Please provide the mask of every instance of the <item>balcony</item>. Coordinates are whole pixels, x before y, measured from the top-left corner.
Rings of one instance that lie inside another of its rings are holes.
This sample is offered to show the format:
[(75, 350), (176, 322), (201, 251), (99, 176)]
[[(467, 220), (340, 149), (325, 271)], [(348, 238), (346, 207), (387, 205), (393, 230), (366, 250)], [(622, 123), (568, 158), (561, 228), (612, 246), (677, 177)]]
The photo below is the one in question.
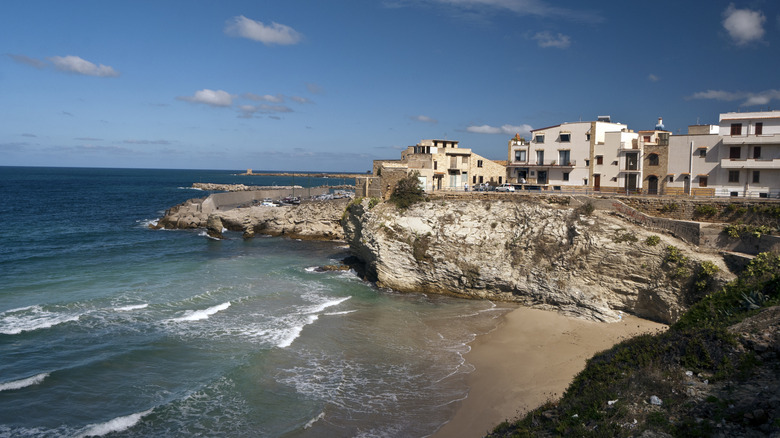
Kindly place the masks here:
[(733, 136), (727, 135), (722, 136), (724, 146), (725, 145), (737, 145), (748, 144), (755, 145), (776, 144), (780, 145), (780, 135), (775, 134), (773, 135), (737, 135)]
[(516, 168), (516, 167), (531, 168), (547, 168), (551, 167), (568, 168), (572, 168), (576, 166), (576, 160), (569, 160), (565, 162), (560, 162), (557, 160), (551, 160), (549, 161), (545, 161), (541, 164), (534, 162), (530, 162), (512, 161), (509, 165), (509, 167)]
[(780, 159), (721, 159), (721, 167), (724, 169), (780, 169)]
[(630, 142), (620, 142), (619, 150), (621, 151), (625, 151), (634, 150), (634, 151), (639, 150), (639, 146), (637, 142), (638, 141), (632, 141)]

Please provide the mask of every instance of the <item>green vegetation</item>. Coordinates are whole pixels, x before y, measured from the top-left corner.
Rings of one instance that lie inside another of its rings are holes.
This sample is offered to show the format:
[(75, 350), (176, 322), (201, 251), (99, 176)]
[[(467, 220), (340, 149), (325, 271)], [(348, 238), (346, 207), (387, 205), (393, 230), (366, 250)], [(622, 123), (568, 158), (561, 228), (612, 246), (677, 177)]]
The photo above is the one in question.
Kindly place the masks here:
[(372, 209), (381, 202), (381, 199), (376, 197), (370, 197), (369, 200), (368, 208), (371, 209)]
[(708, 216), (712, 216), (718, 213), (720, 211), (715, 206), (707, 204), (699, 204), (694, 209), (694, 214), (697, 215)]
[(668, 213), (677, 211), (679, 209), (679, 205), (677, 203), (671, 202), (672, 203), (665, 204), (661, 207), (660, 211), (663, 213)]
[(420, 172), (413, 172), (408, 175), (397, 182), (389, 199), (398, 209), (404, 210), (414, 204), (425, 200), (425, 195), (418, 178)]
[[(764, 367), (766, 375), (776, 375), (776, 364), (771, 358), (764, 362), (753, 352), (742, 348), (737, 337), (728, 332), (725, 328), (756, 313), (759, 309), (780, 304), (780, 255), (764, 253), (757, 256), (737, 278), (722, 289), (705, 297), (697, 303), (664, 333), (641, 335), (625, 341), (591, 358), (582, 372), (576, 376), (560, 400), (551, 400), (514, 422), (505, 422), (496, 427), (489, 437), (575, 436), (580, 437), (617, 437), (640, 436), (644, 431), (661, 432), (675, 436), (712, 436), (717, 429), (729, 436), (729, 429), (739, 435), (747, 430), (757, 433), (780, 426), (776, 419), (766, 417), (763, 423), (746, 421), (745, 412), (734, 408), (734, 402), (711, 395), (697, 400), (686, 391), (694, 389), (686, 381), (685, 372), (709, 378), (710, 386), (721, 381), (725, 392), (737, 390)], [(676, 265), (687, 260), (676, 247), (668, 246), (665, 263)], [(698, 276), (713, 276), (717, 271), (716, 265), (701, 263)], [(663, 403), (650, 404), (651, 395), (657, 396)]]
[(595, 208), (592, 203), (588, 202), (588, 203), (583, 204), (574, 209), (575, 214), (580, 215), (590, 216), (593, 212)]
[(763, 234), (770, 234), (772, 230), (769, 226), (763, 225), (732, 224), (730, 224), (724, 227), (723, 232), (724, 233), (733, 238), (743, 238), (751, 236), (759, 239)]
[(612, 240), (616, 243), (620, 243), (624, 242), (633, 243), (638, 241), (636, 234), (632, 232), (625, 232), (621, 233), (622, 230), (617, 230)]
[(644, 243), (648, 246), (655, 246), (659, 244), (660, 242), (660, 237), (656, 235), (648, 236)]

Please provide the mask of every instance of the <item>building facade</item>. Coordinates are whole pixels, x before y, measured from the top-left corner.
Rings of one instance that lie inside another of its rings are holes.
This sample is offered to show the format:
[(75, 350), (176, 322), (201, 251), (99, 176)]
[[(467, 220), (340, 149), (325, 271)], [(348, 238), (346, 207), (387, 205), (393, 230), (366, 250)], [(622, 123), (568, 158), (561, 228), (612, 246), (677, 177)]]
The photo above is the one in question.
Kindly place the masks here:
[(474, 185), (484, 183), (492, 183), (496, 185), (505, 182), (506, 174), (506, 166), (473, 153), (471, 149), (459, 147), (459, 142), (450, 140), (423, 140), (416, 145), (409, 147), (401, 153), (401, 160), (374, 160), (373, 175), (383, 179), (382, 186), (385, 193), (389, 193), (395, 182), (403, 176), (415, 171), (419, 173), (420, 185), (428, 192), (439, 190), (463, 190)]

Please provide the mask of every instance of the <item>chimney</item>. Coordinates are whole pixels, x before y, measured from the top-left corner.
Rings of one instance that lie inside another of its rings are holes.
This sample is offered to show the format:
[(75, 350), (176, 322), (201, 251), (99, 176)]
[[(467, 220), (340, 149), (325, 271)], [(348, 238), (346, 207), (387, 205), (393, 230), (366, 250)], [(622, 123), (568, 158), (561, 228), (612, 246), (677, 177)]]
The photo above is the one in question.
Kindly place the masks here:
[(665, 130), (665, 128), (663, 122), (662, 117), (660, 117), (659, 116), (658, 121), (655, 127), (656, 130)]

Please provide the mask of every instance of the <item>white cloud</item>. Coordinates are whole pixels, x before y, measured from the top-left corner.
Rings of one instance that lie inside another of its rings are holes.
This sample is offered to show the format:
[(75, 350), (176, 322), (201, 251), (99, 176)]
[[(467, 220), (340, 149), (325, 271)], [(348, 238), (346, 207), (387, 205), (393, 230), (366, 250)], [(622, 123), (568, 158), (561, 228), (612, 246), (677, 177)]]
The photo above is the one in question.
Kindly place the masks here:
[(232, 105), (233, 96), (225, 91), (221, 90), (216, 90), (205, 89), (194, 92), (196, 93), (192, 96), (179, 97), (176, 99), (187, 101), (194, 103), (200, 103), (218, 107), (227, 107)]
[(747, 9), (736, 9), (733, 3), (723, 12), (723, 25), (737, 45), (744, 45), (754, 41), (761, 40), (765, 32), (763, 26), (766, 18), (761, 11), (755, 11)]
[(656, 82), (660, 81), (660, 77), (654, 74), (649, 74), (648, 76), (648, 80), (652, 82)]
[(543, 31), (535, 34), (532, 39), (536, 40), (539, 46), (543, 48), (551, 47), (563, 49), (570, 47), (570, 37), (559, 33), (555, 35), (547, 31)]
[[(570, 9), (554, 6), (543, 0), (430, 0), (430, 2), (447, 5), (458, 9), (470, 11), (474, 13), (479, 14), (492, 10), (503, 11), (508, 11), (517, 15), (522, 16), (530, 15), (542, 17), (561, 18), (576, 21), (595, 23), (602, 22), (604, 19), (600, 14), (595, 12)], [(396, 0), (391, 6), (399, 7), (407, 5), (411, 5), (415, 6), (421, 1)]]
[(284, 102), (284, 95), (258, 95), (251, 93), (246, 93), (244, 96), (250, 100), (261, 101), (276, 103), (280, 103)]
[(435, 124), (438, 123), (438, 120), (424, 115), (418, 115), (409, 117), (413, 120), (425, 123)]
[(302, 35), (289, 26), (273, 22), (269, 25), (247, 18), (244, 15), (235, 17), (228, 22), (224, 30), (225, 34), (235, 37), (241, 37), (261, 42), (266, 45), (291, 45), (296, 44), (301, 41)]
[(467, 127), (467, 132), (483, 134), (499, 134), (512, 135), (518, 133), (528, 134), (533, 128), (529, 125), (525, 124), (517, 126), (505, 124), (499, 127), (496, 127), (488, 125), (482, 125), (478, 126), (474, 125)]
[(69, 55), (64, 57), (54, 56), (46, 59), (51, 62), (57, 70), (73, 73), (92, 76), (105, 77), (117, 77), (121, 74), (111, 67), (102, 64), (98, 65), (76, 56)]
[(291, 96), (290, 99), (295, 102), (302, 104), (307, 104), (314, 103), (309, 99), (304, 97), (296, 96)]
[(720, 90), (709, 90), (695, 93), (686, 99), (707, 99), (725, 101), (731, 101), (744, 100), (739, 106), (747, 106), (766, 105), (773, 100), (780, 100), (780, 90), (772, 89), (755, 93), (751, 92), (732, 92)]

